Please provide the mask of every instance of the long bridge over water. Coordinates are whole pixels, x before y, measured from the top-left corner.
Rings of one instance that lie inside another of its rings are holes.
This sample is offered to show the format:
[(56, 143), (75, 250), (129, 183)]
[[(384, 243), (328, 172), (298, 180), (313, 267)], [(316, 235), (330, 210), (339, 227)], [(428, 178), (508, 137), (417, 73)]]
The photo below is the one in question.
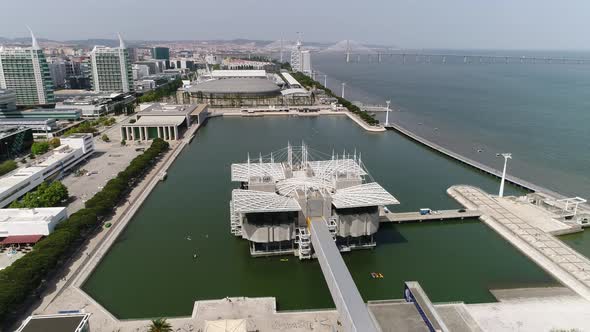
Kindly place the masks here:
[(533, 55), (520, 55), (480, 54), (473, 54), (426, 52), (413, 51), (407, 52), (399, 52), (354, 53), (350, 52), (344, 52), (344, 58), (347, 63), (358, 63), (362, 62), (381, 63), (399, 63), (403, 64), (410, 63), (416, 63), (461, 64), (557, 64), (580, 65), (586, 65), (590, 64), (590, 58), (576, 57), (545, 56)]

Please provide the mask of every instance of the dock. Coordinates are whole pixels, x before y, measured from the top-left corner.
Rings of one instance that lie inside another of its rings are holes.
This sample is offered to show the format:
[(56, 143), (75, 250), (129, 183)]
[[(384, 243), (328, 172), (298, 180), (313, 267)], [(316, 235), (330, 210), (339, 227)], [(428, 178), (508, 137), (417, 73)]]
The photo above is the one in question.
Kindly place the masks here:
[(495, 231), (562, 284), (568, 287), (586, 300), (590, 300), (590, 260), (567, 245), (551, 234), (550, 230), (537, 220), (536, 216), (528, 214), (521, 209), (507, 204), (500, 198), (490, 195), (476, 187), (464, 185), (457, 185), (449, 188), (446, 192), (466, 208), (477, 209), (482, 212), (480, 219), (488, 226)]
[(445, 210), (433, 211), (428, 214), (420, 214), (420, 212), (409, 212), (393, 213), (389, 212), (380, 216), (380, 222), (387, 222), (398, 223), (411, 222), (434, 221), (441, 221), (454, 219), (477, 218), (483, 214), (478, 210), (472, 210), (466, 209), (462, 211), (455, 209), (452, 210)]

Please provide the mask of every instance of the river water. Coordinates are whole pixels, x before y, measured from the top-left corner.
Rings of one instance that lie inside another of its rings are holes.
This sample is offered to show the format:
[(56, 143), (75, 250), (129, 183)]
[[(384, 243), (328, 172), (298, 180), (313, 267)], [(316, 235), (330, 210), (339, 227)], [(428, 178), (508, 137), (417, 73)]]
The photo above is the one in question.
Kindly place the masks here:
[[(444, 192), (452, 184), (474, 184), (494, 193), (499, 188), (497, 180), (432, 152), (392, 132), (369, 134), (346, 117), (311, 117), (214, 118), (198, 131), (196, 138), (181, 154), (169, 171), (167, 180), (158, 185), (82, 288), (119, 318), (130, 318), (190, 315), (195, 300), (216, 299), (228, 296), (276, 296), (280, 310), (326, 308), (334, 306), (317, 261), (301, 261), (291, 255), (285, 263), (278, 258), (250, 258), (247, 241), (231, 236), (229, 228), (229, 201), (236, 184), (230, 182), (230, 164), (246, 160), (248, 151), (253, 156), (284, 148), (289, 140), (293, 145), (303, 140), (312, 148), (329, 154), (333, 150), (359, 151), (372, 176), (402, 202), (394, 211), (413, 211), (423, 207), (440, 209), (460, 207)], [(362, 295), (365, 300), (402, 298), (403, 281), (418, 280), (434, 301), (492, 302), (490, 288), (555, 285), (555, 281), (491, 230), (476, 220), (396, 225), (382, 225), (377, 237), (378, 246), (375, 250), (346, 253), (344, 258)], [(381, 272), (384, 279), (371, 279), (370, 272)], [(522, 193), (510, 185), (507, 189), (508, 194)]]
[[(398, 58), (383, 56), (383, 63), (369, 62), (364, 56), (361, 62), (346, 63), (342, 54), (316, 54), (313, 59), (314, 68), (328, 75), (328, 87), (340, 94), (342, 81), (347, 82), (346, 99), (382, 104), (389, 99), (399, 112), (392, 112), (391, 119), (413, 131), (453, 150), (498, 169), (502, 167), (503, 160), (495, 155), (500, 152), (513, 152), (513, 157), (509, 165), (509, 172), (528, 181), (568, 195), (590, 198), (590, 64), (521, 64), (517, 62), (491, 64), (472, 59), (475, 63), (463, 64), (463, 57), (444, 63), (434, 57), (431, 63), (409, 57), (405, 65)], [(551, 55), (555, 57), (590, 58), (588, 53), (554, 53), (539, 54), (535, 55)], [(533, 54), (502, 52), (497, 53), (520, 56)], [(323, 82), (323, 76), (317, 76), (318, 80)]]

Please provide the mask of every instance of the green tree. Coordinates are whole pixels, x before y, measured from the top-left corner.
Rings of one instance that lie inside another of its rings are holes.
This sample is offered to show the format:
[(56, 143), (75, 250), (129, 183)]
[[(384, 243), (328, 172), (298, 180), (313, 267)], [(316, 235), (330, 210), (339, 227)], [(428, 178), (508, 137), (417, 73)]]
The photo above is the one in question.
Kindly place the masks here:
[(0, 164), (0, 176), (1, 176), (8, 173), (17, 168), (17, 163), (13, 160), (8, 160)]
[[(106, 184), (104, 188), (86, 203), (84, 208), (70, 215), (68, 219), (57, 225), (54, 231), (35, 245), (32, 251), (26, 254), (8, 267), (0, 271), (0, 322), (4, 323), (15, 312), (22, 310), (27, 300), (34, 292), (42, 289), (43, 281), (64, 262), (70, 253), (75, 251), (108, 214), (112, 213), (114, 209), (131, 189), (154, 164), (157, 159), (169, 148), (169, 144), (161, 139), (154, 139), (150, 147), (142, 154), (133, 159), (129, 166)], [(49, 184), (45, 183), (40, 186), (47, 195), (38, 194), (35, 196), (29, 195), (31, 200), (35, 199), (40, 201), (48, 197), (66, 196), (63, 192), (65, 188), (55, 183)]]
[(68, 198), (69, 194), (67, 189), (60, 181), (55, 181), (50, 183), (44, 182), (38, 186), (35, 190), (28, 193), (20, 200), (14, 202), (9, 206), (12, 208), (31, 208), (52, 207), (60, 205), (60, 203)]
[(110, 137), (109, 139), (108, 135), (104, 134), (101, 136), (101, 139), (105, 142), (110, 142)]
[(49, 146), (53, 149), (59, 147), (61, 144), (61, 142), (59, 138), (58, 137), (54, 137), (48, 141)]
[(46, 153), (49, 150), (50, 146), (48, 142), (46, 141), (41, 141), (39, 142), (34, 142), (31, 146), (31, 153), (34, 155), (38, 155)]
[(148, 330), (148, 332), (172, 332), (173, 330), (171, 324), (167, 322), (168, 321), (164, 318), (159, 318), (151, 321), (151, 324)]

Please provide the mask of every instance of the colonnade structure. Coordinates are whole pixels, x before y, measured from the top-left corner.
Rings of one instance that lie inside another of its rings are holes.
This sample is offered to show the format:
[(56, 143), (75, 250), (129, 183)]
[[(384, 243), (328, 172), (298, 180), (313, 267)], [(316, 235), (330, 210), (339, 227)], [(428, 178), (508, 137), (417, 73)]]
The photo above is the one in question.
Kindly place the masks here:
[(145, 104), (140, 105), (140, 111), (135, 117), (131, 118), (121, 126), (121, 141), (146, 141), (158, 138), (168, 141), (178, 140), (186, 129), (196, 122), (198, 124), (202, 123), (206, 118), (208, 113), (208, 107), (204, 104), (176, 105), (161, 103)]

